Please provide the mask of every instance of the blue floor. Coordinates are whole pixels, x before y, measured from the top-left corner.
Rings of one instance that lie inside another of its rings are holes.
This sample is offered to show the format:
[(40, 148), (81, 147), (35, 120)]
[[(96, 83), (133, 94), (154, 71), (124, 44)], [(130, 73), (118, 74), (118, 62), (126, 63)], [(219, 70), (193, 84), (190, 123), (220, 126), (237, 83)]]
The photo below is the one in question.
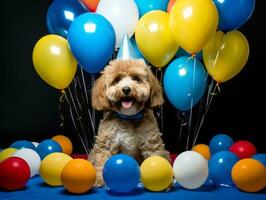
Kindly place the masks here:
[(47, 185), (42, 181), (40, 177), (36, 177), (31, 179), (27, 185), (27, 187), (22, 190), (10, 192), (0, 190), (0, 199), (7, 200), (29, 200), (33, 199), (40, 200), (57, 200), (64, 199), (95, 200), (106, 200), (119, 199), (150, 200), (217, 200), (266, 200), (266, 190), (259, 193), (248, 193), (242, 192), (235, 188), (227, 188), (223, 187), (219, 188), (214, 187), (211, 185), (204, 185), (201, 189), (195, 190), (189, 190), (183, 189), (178, 186), (174, 187), (171, 191), (167, 192), (152, 192), (148, 191), (141, 187), (139, 187), (133, 192), (129, 194), (117, 194), (109, 191), (104, 188), (94, 189), (85, 194), (79, 195), (74, 195), (66, 191), (65, 191), (63, 187), (51, 187)]

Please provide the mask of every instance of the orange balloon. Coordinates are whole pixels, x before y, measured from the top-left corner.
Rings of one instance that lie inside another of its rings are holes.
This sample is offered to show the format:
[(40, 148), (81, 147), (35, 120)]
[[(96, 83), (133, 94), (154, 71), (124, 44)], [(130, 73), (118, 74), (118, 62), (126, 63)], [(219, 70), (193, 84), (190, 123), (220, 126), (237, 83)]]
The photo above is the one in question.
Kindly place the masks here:
[(176, 1), (177, 0), (170, 0), (168, 4), (167, 11), (169, 13), (170, 13), (172, 8)]
[(71, 155), (73, 150), (73, 146), (71, 141), (70, 140), (70, 139), (63, 135), (58, 135), (53, 137), (52, 136), (52, 140), (56, 141), (61, 146), (63, 153), (68, 154), (66, 155)]
[(61, 180), (65, 188), (70, 192), (79, 194), (82, 193), (86, 192), (92, 188), (95, 182), (96, 178), (96, 171), (93, 165), (88, 161), (84, 159), (73, 159), (65, 165), (61, 174)]
[(266, 186), (266, 169), (263, 164), (258, 161), (254, 159), (248, 158), (239, 161), (233, 166), (231, 174), (232, 176), (233, 181), (238, 188), (244, 191), (249, 192), (256, 192), (262, 189)]
[(209, 146), (205, 144), (199, 144), (195, 146), (192, 148), (192, 151), (194, 151), (200, 154), (207, 160), (209, 160), (211, 156)]

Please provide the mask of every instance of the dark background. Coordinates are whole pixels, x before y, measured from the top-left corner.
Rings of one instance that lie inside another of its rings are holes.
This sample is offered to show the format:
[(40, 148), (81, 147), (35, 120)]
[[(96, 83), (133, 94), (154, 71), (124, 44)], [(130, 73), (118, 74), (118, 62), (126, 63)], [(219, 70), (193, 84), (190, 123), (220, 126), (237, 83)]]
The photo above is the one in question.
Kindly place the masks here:
[[(16, 140), (21, 139), (26, 139), (34, 141), (40, 141), (60, 133), (68, 136), (74, 142), (74, 152), (84, 152), (70, 121), (66, 120), (64, 128), (59, 128), (60, 118), (58, 106), (60, 92), (50, 86), (42, 81), (34, 70), (32, 63), (32, 51), (35, 44), (42, 36), (48, 34), (45, 21), (46, 17), (46, 13), (51, 0), (16, 0), (14, 1), (3, 1), (1, 5), (0, 19), (1, 23), (0, 35), (1, 40), (0, 63), (0, 148), (6, 147)], [(215, 97), (200, 133), (199, 142), (204, 143), (208, 143), (212, 136), (218, 133), (225, 133), (230, 135), (235, 141), (242, 139), (251, 141), (256, 145), (259, 152), (266, 152), (265, 137), (266, 132), (264, 128), (265, 118), (265, 62), (266, 30), (265, 32), (266, 7), (264, 1), (257, 1), (254, 13), (251, 18), (240, 30), (245, 35), (249, 42), (250, 48), (250, 54), (248, 62), (246, 66), (241, 73), (231, 80), (221, 85), (221, 93)], [(164, 106), (164, 127), (163, 132), (167, 149), (173, 152), (183, 150), (185, 145), (184, 141), (179, 143), (178, 138), (180, 123), (177, 116), (177, 112), (167, 101)]]

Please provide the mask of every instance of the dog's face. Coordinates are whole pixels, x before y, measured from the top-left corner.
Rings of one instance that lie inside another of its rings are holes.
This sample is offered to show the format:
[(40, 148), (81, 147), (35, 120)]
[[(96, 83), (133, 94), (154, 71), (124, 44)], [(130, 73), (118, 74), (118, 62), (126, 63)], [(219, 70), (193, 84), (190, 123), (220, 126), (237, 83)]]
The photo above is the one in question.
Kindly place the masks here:
[(134, 115), (146, 106), (155, 107), (160, 105), (163, 103), (162, 90), (160, 85), (158, 81), (154, 76), (149, 68), (143, 60), (116, 60), (110, 62), (110, 65), (106, 66), (99, 79), (97, 79), (92, 92), (92, 104), (95, 109), (100, 110), (112, 110), (120, 113), (126, 115)]

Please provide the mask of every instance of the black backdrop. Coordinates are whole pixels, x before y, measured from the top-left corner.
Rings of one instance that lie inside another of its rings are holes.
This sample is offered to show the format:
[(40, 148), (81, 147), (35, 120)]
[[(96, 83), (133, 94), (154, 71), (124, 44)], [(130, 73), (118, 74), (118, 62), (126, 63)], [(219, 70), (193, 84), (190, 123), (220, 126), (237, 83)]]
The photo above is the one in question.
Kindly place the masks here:
[[(45, 22), (46, 13), (51, 0), (15, 0), (13, 1), (2, 1), (0, 14), (1, 26), (0, 33), (1, 37), (0, 70), (0, 148), (6, 147), (15, 140), (22, 139), (37, 141), (48, 138), (59, 133), (62, 133), (73, 139), (75, 152), (83, 152), (82, 148), (77, 136), (72, 127), (70, 121), (66, 123), (64, 128), (59, 128), (60, 118), (58, 108), (58, 104), (60, 93), (55, 89), (43, 82), (36, 73), (33, 67), (31, 57), (33, 48), (38, 39), (47, 34), (47, 30)], [(264, 98), (266, 90), (265, 87), (265, 53), (266, 39), (265, 22), (266, 16), (265, 12), (266, 8), (264, 1), (257, 1), (254, 13), (252, 17), (240, 30), (248, 39), (250, 47), (250, 56), (247, 64), (243, 71), (233, 79), (221, 85), (221, 94), (215, 97), (204, 124), (200, 133), (199, 142), (208, 143), (211, 137), (217, 133), (224, 133), (228, 134), (235, 140), (243, 139), (249, 140), (255, 144), (260, 152), (266, 152), (265, 137), (266, 132), (264, 128), (265, 114), (265, 102)], [(167, 102), (164, 105), (164, 128), (163, 130), (166, 147), (173, 152), (183, 149), (184, 143), (178, 144), (178, 136), (179, 128), (177, 114), (176, 110)]]

